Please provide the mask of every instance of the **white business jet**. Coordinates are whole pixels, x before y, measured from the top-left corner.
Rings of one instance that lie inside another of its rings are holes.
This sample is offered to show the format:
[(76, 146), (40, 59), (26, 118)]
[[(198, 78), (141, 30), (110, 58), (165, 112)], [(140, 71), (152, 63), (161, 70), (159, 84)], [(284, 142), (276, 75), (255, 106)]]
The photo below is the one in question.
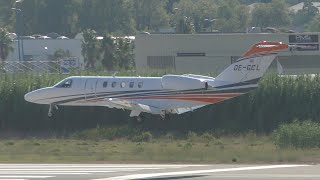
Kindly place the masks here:
[(164, 119), (166, 114), (180, 114), (191, 111), (204, 106), (224, 101), (239, 96), (252, 90), (258, 87), (258, 82), (274, 59), (278, 51), (288, 49), (288, 45), (278, 42), (272, 42), (264, 41), (255, 44), (240, 58), (228, 67), (220, 74), (216, 78), (205, 76), (189, 74), (181, 75), (165, 75), (161, 77), (124, 77), (102, 76), (73, 76), (65, 79), (53, 86), (40, 89), (27, 93), (24, 97), (26, 101), (39, 104), (49, 104), (49, 109), (48, 116), (52, 116), (52, 108), (60, 106), (103, 106), (113, 108), (127, 109), (131, 111), (130, 117), (134, 117), (139, 121), (141, 120), (140, 113), (143, 112), (160, 115)]

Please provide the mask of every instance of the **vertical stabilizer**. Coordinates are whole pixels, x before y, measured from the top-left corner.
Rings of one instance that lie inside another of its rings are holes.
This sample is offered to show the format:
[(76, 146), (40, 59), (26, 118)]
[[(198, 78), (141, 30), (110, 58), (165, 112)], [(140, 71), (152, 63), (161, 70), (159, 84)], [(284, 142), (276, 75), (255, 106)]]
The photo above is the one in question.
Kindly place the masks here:
[(215, 81), (225, 82), (225, 84), (229, 84), (247, 82), (251, 84), (256, 84), (259, 80), (264, 74), (276, 56), (278, 51), (289, 48), (287, 47), (289, 46), (280, 42), (272, 42), (264, 41), (255, 44), (240, 58), (236, 62), (232, 64), (216, 77)]

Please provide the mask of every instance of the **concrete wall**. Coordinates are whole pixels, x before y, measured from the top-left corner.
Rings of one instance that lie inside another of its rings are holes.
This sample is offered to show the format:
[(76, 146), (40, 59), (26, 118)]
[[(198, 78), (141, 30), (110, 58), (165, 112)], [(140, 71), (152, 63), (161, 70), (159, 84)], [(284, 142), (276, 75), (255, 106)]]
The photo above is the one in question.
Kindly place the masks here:
[[(175, 65), (174, 69), (178, 72), (185, 73), (218, 73), (231, 64), (231, 59), (238, 57), (245, 53), (250, 47), (253, 44), (260, 41), (281, 41), (285, 43), (289, 43), (289, 34), (267, 34), (261, 33), (259, 34), (149, 34), (151, 35), (143, 34), (137, 35), (135, 41), (135, 61), (138, 71), (151, 71), (155, 69), (148, 66), (148, 56), (173, 56), (175, 60)], [(292, 51), (288, 50), (279, 54), (279, 62), (284, 61), (283, 64), (284, 71), (288, 73), (294, 73), (299, 70), (304, 69), (308, 69), (313, 72), (320, 70), (320, 51)], [(199, 56), (181, 57), (176, 54), (181, 53), (205, 53), (205, 56)], [(320, 33), (311, 33), (315, 35)], [(287, 62), (289, 58), (290, 62)], [(302, 70), (303, 73), (306, 70)]]

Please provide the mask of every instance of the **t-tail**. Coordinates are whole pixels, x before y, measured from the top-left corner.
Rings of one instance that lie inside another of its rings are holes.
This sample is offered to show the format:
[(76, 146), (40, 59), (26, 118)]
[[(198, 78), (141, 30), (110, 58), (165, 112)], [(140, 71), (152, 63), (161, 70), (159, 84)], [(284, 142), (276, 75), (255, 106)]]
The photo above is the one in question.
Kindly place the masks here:
[(270, 65), (275, 58), (278, 52), (288, 48), (288, 45), (281, 42), (276, 42), (264, 41), (255, 44), (240, 58), (232, 64), (227, 68), (220, 74), (215, 78), (215, 83), (216, 81), (215, 87), (232, 87), (246, 86), (250, 85), (255, 87), (262, 76), (263, 76)]

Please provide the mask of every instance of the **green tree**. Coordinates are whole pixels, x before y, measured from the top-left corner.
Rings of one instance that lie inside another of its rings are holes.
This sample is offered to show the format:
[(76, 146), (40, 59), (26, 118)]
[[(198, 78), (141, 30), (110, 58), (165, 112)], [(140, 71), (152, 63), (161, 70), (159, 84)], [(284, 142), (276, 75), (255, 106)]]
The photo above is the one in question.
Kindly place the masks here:
[(215, 23), (215, 28), (220, 31), (223, 32), (244, 32), (248, 24), (249, 20), (249, 11), (247, 6), (243, 5), (236, 1), (231, 0), (227, 0), (222, 3), (221, 3), (217, 10), (217, 19)]
[(317, 7), (313, 6), (313, 4), (311, 0), (305, 0), (304, 3), (303, 8), (293, 15), (293, 25), (298, 26), (304, 26), (308, 24), (318, 13), (319, 15), (319, 11)]
[(90, 29), (88, 29), (83, 32), (84, 41), (83, 39), (82, 44), (82, 50), (81, 52), (84, 58), (86, 68), (89, 68), (94, 69), (95, 67), (96, 62), (100, 59), (100, 43), (97, 39), (97, 36), (95, 31)]
[(314, 1), (310, 0), (305, 0), (304, 2), (303, 9), (301, 10), (305, 11), (308, 16), (314, 16), (318, 14), (319, 12), (318, 8), (314, 6), (312, 2)]
[(136, 28), (138, 31), (142, 31), (146, 30), (146, 31), (159, 29), (161, 27), (167, 27), (169, 24), (169, 15), (167, 14), (166, 7), (167, 0), (160, 0), (162, 1), (156, 0), (133, 0), (133, 11), (136, 23)]
[(275, 0), (270, 3), (260, 4), (252, 11), (251, 16), (252, 16), (251, 21), (251, 25), (264, 28), (265, 27), (282, 27), (290, 24), (289, 12), (288, 11), (285, 4), (282, 0)]
[(111, 32), (119, 34), (133, 34), (135, 30), (134, 28), (133, 9), (133, 2), (130, 0), (94, 0), (96, 1), (88, 0), (82, 0), (81, 4), (80, 19), (80, 27), (84, 29), (90, 28), (95, 30), (100, 33), (105, 32)]
[(0, 2), (0, 27), (7, 27), (7, 30), (13, 31), (13, 29), (12, 25), (13, 25), (15, 21), (13, 17), (14, 13), (12, 9), (11, 11), (11, 6), (12, 8), (15, 2), (11, 0), (3, 0), (1, 1)]
[(320, 30), (320, 15), (318, 15), (314, 17), (306, 26), (307, 31), (315, 32), (319, 32)]
[(126, 69), (124, 70), (132, 69), (134, 66), (134, 61), (133, 48), (131, 43), (129, 39), (123, 38), (119, 38), (117, 41), (117, 45), (116, 58), (120, 69)]
[(176, 33), (189, 34), (193, 33), (195, 30), (194, 31), (193, 20), (192, 21), (191, 17), (188, 17), (184, 16), (185, 17), (181, 17), (181, 19), (179, 19), (178, 23), (175, 28), (176, 28)]
[(0, 28), (0, 54), (1, 62), (3, 63), (5, 61), (11, 51), (12, 53), (14, 49), (12, 46), (12, 42), (13, 42), (11, 38), (8, 35), (8, 31), (6, 29), (2, 28)]
[(75, 35), (78, 31), (78, 13), (80, 6), (80, 0), (48, 0), (44, 1), (40, 0), (29, 0), (24, 2), (23, 0), (21, 8), (24, 14), (24, 22), (25, 30), (26, 34), (33, 34), (38, 33), (45, 34), (50, 32), (54, 32), (65, 35), (70, 36)]
[(101, 47), (101, 51), (103, 54), (102, 65), (109, 71), (114, 70), (117, 65), (117, 62), (115, 56), (115, 51), (116, 49), (114, 41), (110, 35), (106, 34), (105, 34), (103, 38)]
[(54, 60), (58, 60), (66, 57), (70, 57), (71, 56), (71, 52), (69, 50), (59, 49), (55, 51), (53, 55), (54, 59)]
[(174, 5), (173, 11), (170, 17), (171, 26), (176, 27), (176, 31), (179, 32), (185, 32), (189, 33), (193, 32), (192, 28), (196, 32), (200, 32), (204, 31), (204, 28), (209, 28), (207, 27), (213, 26), (213, 28), (215, 24), (210, 24), (205, 20), (210, 20), (216, 18), (216, 14), (217, 4), (212, 0), (199, 0), (195, 4), (193, 0), (184, 0), (176, 3)]

